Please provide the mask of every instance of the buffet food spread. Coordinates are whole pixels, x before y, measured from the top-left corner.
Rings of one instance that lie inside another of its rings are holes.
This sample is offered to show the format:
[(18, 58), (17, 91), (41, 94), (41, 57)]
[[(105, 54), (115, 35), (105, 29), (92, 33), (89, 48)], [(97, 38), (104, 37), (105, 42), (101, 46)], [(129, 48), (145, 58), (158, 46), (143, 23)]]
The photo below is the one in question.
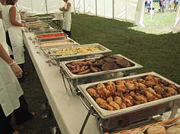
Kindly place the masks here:
[[(116, 56), (110, 55), (106, 56), (103, 56), (97, 59), (87, 60), (76, 61), (68, 63), (66, 65), (70, 71), (74, 74), (85, 74), (90, 73), (103, 71), (112, 70), (120, 68), (125, 68), (130, 67), (135, 65), (132, 64), (128, 61), (122, 57), (117, 55)], [(87, 70), (89, 71), (85, 71), (85, 70)], [(82, 73), (84, 71), (86, 72)]]
[(49, 38), (60, 37), (65, 36), (65, 34), (63, 33), (54, 33), (56, 34), (52, 33), (54, 34), (47, 34), (35, 36), (39, 39)]
[[(177, 118), (171, 118), (173, 119), (163, 121), (161, 122), (153, 123), (148, 125), (133, 129), (129, 130), (125, 130), (114, 133), (111, 134), (178, 134), (179, 134), (180, 130), (180, 117), (175, 117)], [(111, 133), (106, 132), (103, 134), (109, 134)]]
[(135, 79), (129, 79), (123, 80), (109, 81), (106, 83), (100, 83), (94, 86), (90, 87), (87, 88), (87, 91), (89, 94), (99, 106), (103, 109), (110, 111), (118, 110), (137, 105), (154, 101), (179, 94), (180, 92), (180, 88), (175, 85), (164, 80), (158, 77), (151, 75), (147, 75), (143, 77)]
[[(176, 121), (180, 118), (175, 118), (168, 121), (153, 124), (130, 130), (114, 131), (120, 128), (133, 124), (135, 122), (141, 122), (141, 120), (155, 115), (162, 114), (173, 109), (177, 101), (180, 101), (180, 86), (173, 82), (156, 73), (152, 72), (142, 74), (132, 75), (139, 69), (143, 67), (135, 62), (120, 54), (113, 55), (108, 53), (112, 51), (99, 43), (85, 44), (80, 44), (69, 38), (65, 33), (53, 28), (48, 24), (45, 21), (53, 19), (50, 17), (42, 17), (39, 19), (35, 16), (27, 16), (23, 18), (29, 26), (29, 32), (34, 32), (39, 47), (51, 60), (55, 60), (60, 69), (61, 74), (68, 94), (70, 89), (72, 95), (78, 96), (90, 114), (95, 116), (99, 128), (100, 126), (100, 133), (109, 134), (180, 134), (180, 125)], [(85, 125), (88, 119), (88, 117), (84, 123)], [(66, 87), (68, 83), (69, 87)], [(172, 123), (176, 122), (175, 125)]]
[(75, 55), (82, 54), (91, 53), (103, 51), (102, 49), (96, 46), (92, 46), (94, 45), (90, 46), (74, 46), (67, 48), (57, 49), (53, 49), (52, 52), (53, 55), (57, 55), (66, 56)]
[(42, 47), (52, 46), (56, 46), (67, 45), (65, 46), (70, 45), (75, 43), (73, 40), (69, 39), (65, 39), (63, 40), (49, 41), (44, 42), (40, 42), (40, 43)]

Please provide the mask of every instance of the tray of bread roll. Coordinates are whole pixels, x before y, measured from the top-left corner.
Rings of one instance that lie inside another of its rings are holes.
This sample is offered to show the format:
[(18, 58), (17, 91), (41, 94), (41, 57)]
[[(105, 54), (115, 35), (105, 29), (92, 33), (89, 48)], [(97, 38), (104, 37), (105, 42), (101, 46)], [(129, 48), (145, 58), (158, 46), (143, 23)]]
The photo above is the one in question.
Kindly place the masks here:
[(120, 54), (115, 54), (117, 55), (107, 55), (91, 58), (90, 58), (75, 60), (61, 62), (61, 67), (63, 68), (70, 78), (71, 79), (76, 79), (89, 77), (94, 76), (103, 75), (118, 72), (123, 72), (137, 69), (142, 68), (142, 66), (135, 62)]
[(116, 117), (121, 116), (124, 118), (126, 117), (123, 115), (128, 115), (127, 118), (131, 118), (130, 120), (134, 118), (142, 118), (137, 116), (148, 117), (165, 112), (165, 111), (169, 110), (168, 107), (172, 108), (172, 103), (180, 100), (180, 86), (168, 79), (154, 72), (146, 73), (135, 75), (119, 78), (86, 84), (80, 85), (77, 86), (79, 91), (81, 92), (84, 97), (92, 106), (98, 114), (102, 119), (107, 119)]
[(103, 134), (180, 134), (180, 116), (167, 120), (160, 122), (153, 123), (148, 125), (142, 126), (141, 127), (128, 130), (123, 130), (118, 132), (112, 133), (106, 132)]

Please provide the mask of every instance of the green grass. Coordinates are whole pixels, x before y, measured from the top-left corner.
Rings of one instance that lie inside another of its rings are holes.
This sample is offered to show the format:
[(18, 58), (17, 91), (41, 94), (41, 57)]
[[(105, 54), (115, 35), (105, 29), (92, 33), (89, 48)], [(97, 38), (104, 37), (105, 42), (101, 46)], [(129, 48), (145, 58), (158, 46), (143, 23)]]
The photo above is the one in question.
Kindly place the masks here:
[(160, 35), (148, 34), (130, 29), (128, 28), (133, 26), (132, 23), (117, 21), (118, 20), (107, 19), (99, 17), (84, 15), (77, 15), (77, 14), (72, 17), (73, 21), (72, 28), (72, 38), (76, 41), (81, 44), (95, 43), (96, 42), (101, 44), (107, 47), (112, 50), (114, 54), (121, 54), (135, 61), (144, 66), (145, 67), (139, 71), (144, 72), (154, 71), (174, 81), (175, 82), (180, 83), (180, 49), (179, 45), (180, 39), (180, 33), (176, 34), (169, 33), (169, 34)]
[[(145, 27), (142, 27), (134, 26), (130, 28), (132, 29), (145, 32), (148, 33), (159, 34), (157, 35), (162, 34), (168, 33), (170, 32), (172, 27), (174, 24), (176, 16), (176, 12), (174, 11), (165, 11), (164, 13), (160, 12), (159, 11), (159, 2), (154, 2), (153, 5), (154, 9), (155, 7), (155, 11), (154, 16), (153, 14), (151, 18), (151, 16), (148, 12), (147, 14), (147, 10), (145, 10), (144, 21)], [(172, 7), (173, 9), (173, 6)]]

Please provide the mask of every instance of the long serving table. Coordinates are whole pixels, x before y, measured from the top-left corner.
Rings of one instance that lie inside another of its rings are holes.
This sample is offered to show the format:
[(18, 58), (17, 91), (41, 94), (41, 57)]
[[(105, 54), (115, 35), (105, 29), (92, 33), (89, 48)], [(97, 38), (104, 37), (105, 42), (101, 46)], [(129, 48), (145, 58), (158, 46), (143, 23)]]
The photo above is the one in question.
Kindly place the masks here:
[[(62, 133), (63, 134), (79, 134), (81, 128), (83, 124), (88, 112), (83, 105), (79, 99), (76, 95), (72, 96), (68, 95), (64, 86), (61, 74), (60, 75), (59, 67), (54, 65), (50, 66), (45, 62), (49, 59), (48, 58), (41, 50), (36, 43), (34, 44), (29, 38), (35, 35), (32, 33), (28, 33), (24, 32), (23, 37), (30, 56), (35, 68), (40, 80), (44, 90), (47, 98), (54, 114), (55, 118)], [(98, 130), (96, 122), (95, 117), (91, 116), (90, 117), (86, 125), (84, 130), (84, 134), (97, 134), (101, 133)]]

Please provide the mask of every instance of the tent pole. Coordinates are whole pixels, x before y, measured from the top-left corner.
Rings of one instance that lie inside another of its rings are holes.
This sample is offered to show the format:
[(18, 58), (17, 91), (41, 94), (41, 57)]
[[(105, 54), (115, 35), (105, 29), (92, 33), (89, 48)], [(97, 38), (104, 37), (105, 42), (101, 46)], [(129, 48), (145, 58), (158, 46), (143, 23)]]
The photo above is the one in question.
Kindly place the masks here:
[(31, 1), (32, 12), (33, 14), (33, 5), (32, 0)]
[(75, 9), (76, 9), (75, 4), (75, 0), (73, 0), (74, 7), (74, 14), (76, 14), (76, 10)]
[(47, 0), (45, 0), (46, 10), (46, 14), (48, 14), (48, 9)]
[(127, 21), (127, 0), (125, 0), (125, 21)]
[(97, 17), (97, 0), (95, 0), (95, 8), (96, 12), (95, 10), (96, 13), (95, 13)]
[(113, 8), (115, 8), (114, 4), (115, 4), (114, 0), (112, 0), (112, 16), (114, 20), (115, 16), (115, 9)]
[(84, 15), (85, 13), (85, 0), (84, 1)]

